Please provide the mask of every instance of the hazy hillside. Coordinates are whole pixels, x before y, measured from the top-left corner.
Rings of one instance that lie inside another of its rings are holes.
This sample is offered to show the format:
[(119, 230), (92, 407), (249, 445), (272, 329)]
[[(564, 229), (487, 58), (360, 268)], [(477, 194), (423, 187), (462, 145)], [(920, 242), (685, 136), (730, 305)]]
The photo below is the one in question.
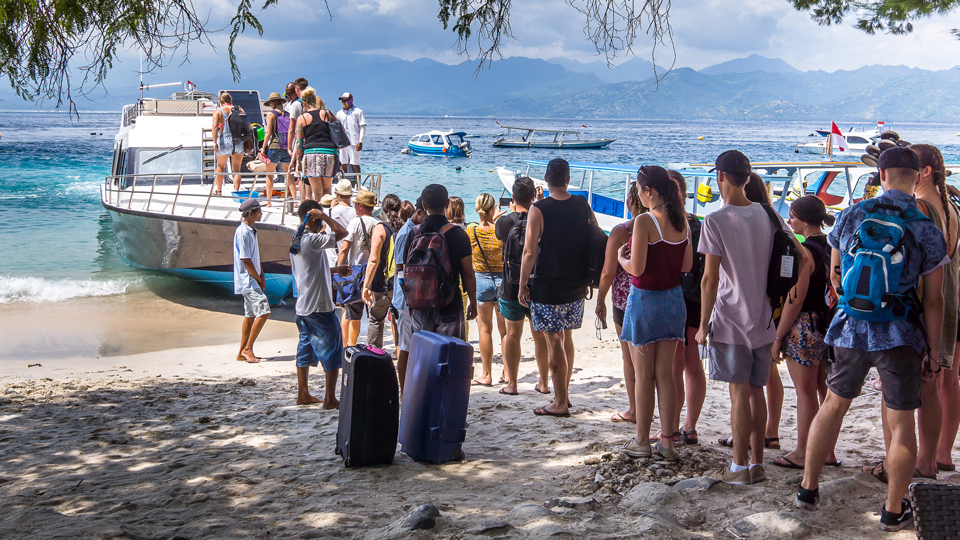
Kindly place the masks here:
[(758, 71), (769, 73), (801, 73), (800, 71), (781, 59), (764, 57), (756, 54), (753, 54), (747, 57), (735, 59), (701, 69), (700, 72), (711, 75), (715, 75), (729, 73), (747, 73)]

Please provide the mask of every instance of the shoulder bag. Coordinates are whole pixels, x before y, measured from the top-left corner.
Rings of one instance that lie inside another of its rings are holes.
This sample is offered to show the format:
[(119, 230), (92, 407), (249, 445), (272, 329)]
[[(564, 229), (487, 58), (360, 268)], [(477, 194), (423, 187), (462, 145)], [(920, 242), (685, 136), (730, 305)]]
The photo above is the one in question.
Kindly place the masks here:
[(332, 142), (338, 149), (342, 149), (351, 146), (351, 142), (348, 137), (342, 124), (333, 113), (328, 110), (327, 111), (335, 120), (328, 122), (330, 138)]

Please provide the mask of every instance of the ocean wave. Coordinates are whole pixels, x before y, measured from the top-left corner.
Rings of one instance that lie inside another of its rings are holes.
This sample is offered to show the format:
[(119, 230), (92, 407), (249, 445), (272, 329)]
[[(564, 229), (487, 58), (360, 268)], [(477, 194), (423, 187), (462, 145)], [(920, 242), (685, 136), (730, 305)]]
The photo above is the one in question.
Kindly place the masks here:
[(127, 288), (139, 280), (126, 280), (122, 279), (108, 280), (87, 280), (53, 279), (34, 277), (24, 277), (0, 276), (0, 304), (19, 302), (57, 302), (75, 298), (105, 296), (123, 294)]

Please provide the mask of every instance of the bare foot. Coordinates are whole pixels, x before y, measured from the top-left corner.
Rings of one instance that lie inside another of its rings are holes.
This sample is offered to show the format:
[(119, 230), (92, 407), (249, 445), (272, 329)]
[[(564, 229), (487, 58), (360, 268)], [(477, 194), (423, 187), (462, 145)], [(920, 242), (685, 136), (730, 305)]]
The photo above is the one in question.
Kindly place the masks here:
[(471, 383), (472, 386), (476, 385), (483, 386), (492, 386), (492, 375), (486, 375), (473, 380)]
[(255, 356), (252, 351), (246, 351), (246, 350), (241, 353), (245, 362), (250, 363), (259, 363), (261, 359)]
[(516, 384), (508, 384), (501, 389), (501, 393), (509, 395), (514, 395), (518, 394), (518, 389)]
[(308, 405), (320, 403), (323, 401), (309, 394), (305, 396), (298, 396), (296, 403), (298, 405)]
[(326, 401), (323, 402), (322, 409), (329, 410), (339, 409), (339, 401), (335, 399), (333, 399), (329, 402), (325, 400)]
[(247, 360), (246, 359), (243, 355), (241, 351), (240, 353), (238, 353), (236, 360), (239, 361), (243, 362)]
[(636, 423), (635, 413), (628, 412), (616, 413), (611, 417), (611, 421), (615, 423), (629, 422), (630, 423)]

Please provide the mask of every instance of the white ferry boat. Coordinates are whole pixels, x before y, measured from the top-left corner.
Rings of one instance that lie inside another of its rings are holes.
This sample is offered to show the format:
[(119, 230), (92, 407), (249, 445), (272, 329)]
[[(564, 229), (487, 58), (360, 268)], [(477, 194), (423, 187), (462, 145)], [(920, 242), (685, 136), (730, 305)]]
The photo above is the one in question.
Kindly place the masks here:
[[(216, 95), (204, 92), (174, 93), (169, 99), (141, 99), (123, 109), (119, 131), (116, 136), (111, 170), (101, 187), (101, 203), (108, 212), (119, 253), (128, 264), (134, 267), (168, 272), (189, 279), (214, 285), (233, 293), (233, 237), (240, 220), (239, 203), (252, 193), (256, 196), (264, 191), (266, 176), (262, 173), (241, 173), (241, 190), (231, 193), (233, 172), (224, 173), (223, 195), (214, 195), (215, 157), (211, 130), (212, 116), (217, 107)], [(293, 285), (289, 256), (290, 241), (299, 224), (297, 215), (293, 211), (296, 201), (283, 195), (270, 199), (257, 226), (262, 268), (265, 274), (267, 296), (273, 304), (291, 294)], [(262, 102), (257, 91), (229, 91), (235, 104), (243, 108), (252, 124), (263, 124)], [(375, 172), (352, 176), (354, 183), (379, 195), (380, 175)], [(275, 177), (275, 186), (283, 188), (283, 177)]]

